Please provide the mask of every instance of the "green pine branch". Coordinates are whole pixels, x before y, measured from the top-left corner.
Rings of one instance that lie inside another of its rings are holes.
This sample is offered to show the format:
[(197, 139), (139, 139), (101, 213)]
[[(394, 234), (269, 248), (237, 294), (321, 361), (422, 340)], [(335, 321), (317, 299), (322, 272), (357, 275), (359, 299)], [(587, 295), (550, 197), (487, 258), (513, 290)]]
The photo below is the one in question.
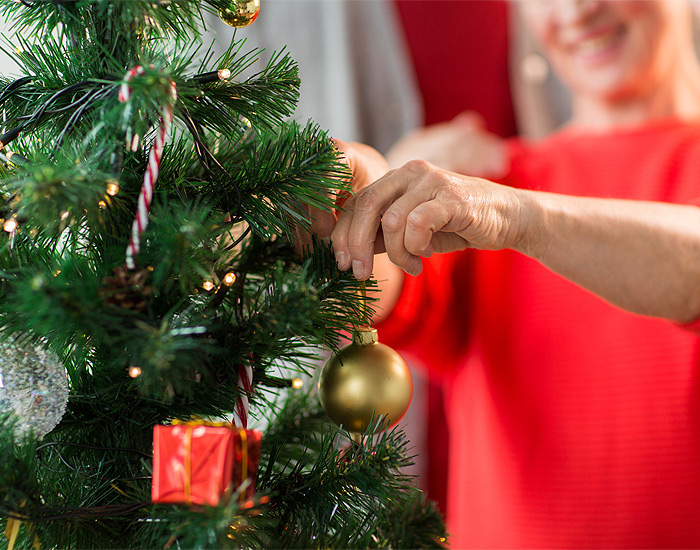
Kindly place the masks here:
[[(0, 104), (4, 115), (0, 138), (0, 267), (0, 338), (42, 343), (57, 353), (66, 368), (71, 395), (60, 424), (40, 441), (33, 436), (16, 441), (13, 413), (0, 419), (0, 517), (23, 519), (16, 548), (31, 548), (36, 536), (44, 547), (99, 548), (441, 547), (444, 528), (435, 507), (422, 498), (402, 469), (411, 461), (408, 443), (397, 429), (348, 447), (348, 435), (328, 423), (311, 386), (294, 390), (289, 377), (312, 379), (323, 357), (338, 350), (341, 336), (370, 321), (373, 298), (350, 273), (338, 271), (330, 245), (316, 242), (300, 257), (290, 244), (296, 234), (310, 229), (309, 207), (332, 212), (338, 195), (351, 192), (350, 175), (328, 135), (312, 122), (302, 125), (286, 121), (298, 100), (299, 80), (296, 65), (282, 48), (261, 71), (248, 75), (260, 51), (246, 51), (244, 41), (234, 39), (219, 58), (203, 47), (204, 14), (218, 12), (226, 0), (0, 0), (14, 28), (3, 45), (20, 67), (20, 76), (0, 76)], [(249, 502), (235, 493), (215, 507), (151, 504), (152, 427), (179, 418), (228, 418), (239, 399), (239, 366), (250, 363), (255, 377), (249, 415), (266, 426), (256, 495)], [(174, 121), (160, 161), (157, 185), (133, 271), (125, 268), (125, 252), (154, 140), (170, 106)], [(0, 409), (13, 409), (0, 380)], [(137, 75), (127, 72), (139, 65), (145, 69)], [(126, 84), (129, 98), (118, 97)]]

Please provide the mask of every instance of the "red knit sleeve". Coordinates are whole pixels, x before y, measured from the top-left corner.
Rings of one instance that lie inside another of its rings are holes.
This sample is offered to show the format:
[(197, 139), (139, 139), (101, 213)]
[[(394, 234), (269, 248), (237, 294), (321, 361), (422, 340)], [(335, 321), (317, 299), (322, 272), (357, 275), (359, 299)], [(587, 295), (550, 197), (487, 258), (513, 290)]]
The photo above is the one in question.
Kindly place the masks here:
[[(693, 332), (700, 336), (700, 317), (695, 320), (689, 323), (678, 324), (679, 327), (683, 329), (688, 331)], [(690, 204), (700, 207), (700, 196), (692, 200)]]
[(470, 306), (468, 297), (471, 255), (467, 252), (436, 255), (423, 262), (423, 271), (418, 277), (406, 276), (399, 300), (389, 316), (376, 326), (380, 341), (392, 347), (406, 356), (416, 360), (433, 373), (441, 375), (448, 374), (457, 364), (466, 344), (468, 312), (464, 310)]
[(678, 324), (679, 327), (685, 330), (696, 333), (699, 337), (700, 335), (700, 318), (697, 319), (689, 323), (682, 324)]
[[(689, 323), (679, 324), (680, 327), (684, 329), (695, 333), (700, 336), (700, 317), (697, 319)], [(691, 204), (700, 207), (700, 196), (692, 200)]]

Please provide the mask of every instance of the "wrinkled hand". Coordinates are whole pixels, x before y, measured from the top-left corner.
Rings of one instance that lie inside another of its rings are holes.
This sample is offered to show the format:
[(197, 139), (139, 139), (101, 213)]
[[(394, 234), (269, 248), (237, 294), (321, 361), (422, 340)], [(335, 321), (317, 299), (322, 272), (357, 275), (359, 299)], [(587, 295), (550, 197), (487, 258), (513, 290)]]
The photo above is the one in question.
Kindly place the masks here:
[(464, 174), (481, 177), (498, 178), (507, 174), (509, 167), (504, 140), (496, 135), (486, 131), (483, 118), (475, 112), (469, 111), (460, 114), (451, 121), (432, 125), (412, 131), (399, 140), (387, 154), (387, 159), (391, 167), (398, 167), (414, 159), (422, 159), (448, 170)]
[(412, 161), (403, 167), (389, 172), (373, 184), (348, 200), (339, 217), (331, 238), (340, 270), (352, 269), (358, 279), (367, 279), (372, 271), (374, 254), (386, 251), (392, 262), (410, 274), (418, 274), (422, 268), (420, 257), (429, 257), (435, 252), (449, 252), (470, 247), (494, 250), (515, 247), (521, 238), (521, 215), (524, 203), (523, 195), (518, 190), (481, 179), (455, 174), (424, 161)]
[[(352, 186), (354, 194), (368, 186), (388, 171), (388, 166), (383, 156), (370, 146), (355, 142), (347, 142), (336, 139), (334, 141), (337, 148), (342, 154), (352, 173)], [(299, 254), (312, 245), (312, 235), (325, 242), (329, 241), (337, 219), (339, 211), (343, 206), (349, 195), (339, 195), (336, 199), (337, 209), (333, 212), (321, 210), (307, 205), (305, 207), (310, 220), (310, 233), (296, 225), (294, 243), (295, 249)]]

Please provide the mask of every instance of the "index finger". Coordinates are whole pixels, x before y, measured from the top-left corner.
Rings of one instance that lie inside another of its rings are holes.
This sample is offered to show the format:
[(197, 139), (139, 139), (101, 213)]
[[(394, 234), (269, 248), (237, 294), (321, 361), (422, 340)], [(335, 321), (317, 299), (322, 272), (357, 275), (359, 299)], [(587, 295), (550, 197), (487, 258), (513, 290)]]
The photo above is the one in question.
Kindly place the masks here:
[(369, 278), (372, 272), (373, 258), (382, 216), (393, 202), (405, 192), (408, 183), (395, 172), (390, 172), (368, 187), (364, 189), (346, 203), (344, 211), (340, 213), (337, 223), (331, 238), (339, 267), (344, 270), (352, 267), (354, 275), (361, 280)]

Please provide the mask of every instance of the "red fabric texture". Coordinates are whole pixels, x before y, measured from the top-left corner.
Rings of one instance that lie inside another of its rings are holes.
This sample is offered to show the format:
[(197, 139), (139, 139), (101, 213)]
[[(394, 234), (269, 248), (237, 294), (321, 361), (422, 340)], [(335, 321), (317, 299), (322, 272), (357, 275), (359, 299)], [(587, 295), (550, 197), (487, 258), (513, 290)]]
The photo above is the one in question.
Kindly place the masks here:
[[(453, 548), (591, 547), (624, 548), (700, 547), (700, 339), (696, 333), (667, 321), (627, 313), (544, 268), (540, 263), (514, 252), (468, 251), (429, 259), (420, 277), (408, 277), (396, 310), (378, 327), (381, 341), (414, 358), (445, 379), (448, 390), (446, 406), (450, 440), (448, 523)], [(505, 182), (515, 186), (576, 195), (662, 201), (693, 204), (700, 198), (700, 126), (666, 121), (638, 129), (625, 130), (603, 136), (578, 135), (564, 130), (537, 146), (512, 141), (512, 170)]]
[(683, 329), (694, 332), (700, 335), (700, 318), (690, 323), (678, 325)]
[[(180, 503), (216, 506), (222, 497), (238, 487), (244, 482), (250, 480), (244, 491), (246, 497), (252, 496), (255, 491), (255, 479), (260, 453), (262, 433), (256, 430), (240, 430), (228, 426), (184, 425), (154, 426), (154, 440), (152, 501), (162, 503)], [(245, 469), (242, 462), (244, 453), (247, 459)]]
[(515, 135), (515, 123), (509, 85), (508, 50), (508, 3), (502, 0), (395, 0), (412, 60), (423, 102), (426, 125), (449, 120), (464, 110), (475, 110), (483, 116), (489, 130), (504, 136)]

